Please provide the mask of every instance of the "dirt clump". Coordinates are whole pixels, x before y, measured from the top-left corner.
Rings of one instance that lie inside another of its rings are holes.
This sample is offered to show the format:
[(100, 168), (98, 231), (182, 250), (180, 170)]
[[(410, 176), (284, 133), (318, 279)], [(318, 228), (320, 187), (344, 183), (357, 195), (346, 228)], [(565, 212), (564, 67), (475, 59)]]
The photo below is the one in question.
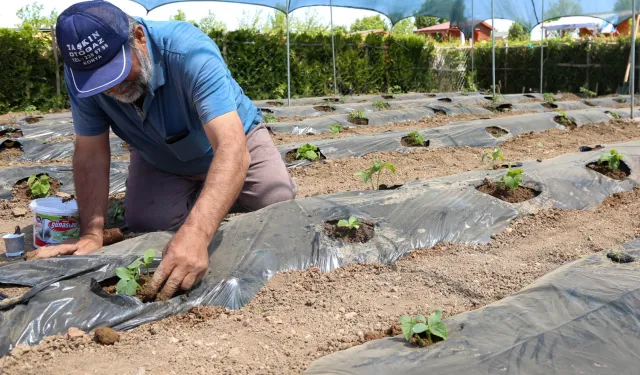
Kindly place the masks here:
[(607, 163), (603, 163), (593, 162), (586, 165), (588, 168), (606, 176), (612, 179), (619, 180), (623, 180), (631, 174), (630, 168), (622, 160), (618, 169), (610, 169)]
[(388, 328), (384, 330), (372, 331), (365, 333), (363, 337), (363, 342), (367, 342), (387, 337), (394, 337), (403, 333), (399, 325), (393, 324)]
[(120, 334), (116, 331), (109, 327), (101, 326), (96, 328), (94, 336), (94, 340), (98, 343), (102, 345), (113, 345), (120, 340)]
[(124, 240), (124, 235), (120, 229), (118, 228), (114, 228), (110, 229), (104, 229), (103, 232), (103, 246), (107, 246), (120, 242)]
[(327, 235), (333, 238), (341, 240), (345, 242), (354, 243), (363, 243), (367, 242), (373, 238), (375, 230), (374, 229), (375, 226), (373, 222), (369, 220), (362, 220), (359, 227), (351, 229), (346, 227), (341, 227), (337, 225), (339, 220), (326, 221), (324, 228)]
[(481, 192), (510, 203), (519, 203), (533, 198), (540, 194), (540, 191), (528, 187), (520, 186), (515, 189), (511, 189), (495, 182), (490, 181), (485, 178), (482, 184), (475, 189)]

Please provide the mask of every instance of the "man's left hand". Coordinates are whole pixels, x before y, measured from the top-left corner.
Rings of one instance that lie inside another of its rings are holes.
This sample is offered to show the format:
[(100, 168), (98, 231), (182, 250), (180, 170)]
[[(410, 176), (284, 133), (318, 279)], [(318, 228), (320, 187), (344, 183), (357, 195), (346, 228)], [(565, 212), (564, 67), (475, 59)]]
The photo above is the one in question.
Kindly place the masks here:
[(160, 291), (156, 298), (159, 300), (168, 300), (175, 294), (178, 289), (183, 290), (189, 290), (202, 279), (208, 268), (209, 262), (208, 248), (209, 242), (202, 234), (192, 230), (186, 226), (182, 226), (165, 247), (163, 251), (163, 258), (159, 266), (152, 277), (151, 286), (154, 292)]

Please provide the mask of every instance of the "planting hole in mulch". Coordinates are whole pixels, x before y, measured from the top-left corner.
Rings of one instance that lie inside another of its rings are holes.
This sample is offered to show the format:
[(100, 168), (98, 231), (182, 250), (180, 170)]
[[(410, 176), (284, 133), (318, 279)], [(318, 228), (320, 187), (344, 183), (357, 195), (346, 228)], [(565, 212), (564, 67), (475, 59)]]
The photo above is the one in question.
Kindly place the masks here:
[(554, 103), (549, 102), (545, 102), (541, 104), (544, 107), (548, 109), (557, 109), (558, 107), (558, 105)]
[(481, 192), (510, 203), (516, 203), (523, 202), (538, 196), (541, 192), (532, 188), (521, 186), (515, 189), (510, 189), (507, 187), (503, 188), (495, 182), (490, 181), (485, 178), (482, 184), (475, 188)]
[(451, 103), (452, 101), (452, 99), (448, 98), (438, 98), (440, 99), (436, 99), (441, 102)]
[(435, 98), (436, 96), (436, 94), (425, 94), (425, 96), (431, 98)]
[(348, 121), (353, 124), (356, 125), (367, 125), (369, 124), (369, 120), (366, 118), (348, 118)]
[[(289, 151), (285, 154), (285, 162), (288, 163), (292, 163), (298, 160), (298, 159), (296, 159), (296, 154), (298, 149), (294, 149)], [(312, 161), (312, 162), (316, 162), (327, 159), (326, 158), (326, 156), (319, 150), (317, 151), (319, 154), (321, 156)], [(299, 159), (299, 160), (303, 160), (304, 159)]]
[(577, 128), (577, 124), (572, 120), (565, 116), (559, 115), (554, 117), (554, 121), (559, 124), (564, 126), (570, 130), (574, 130)]
[(534, 96), (536, 95), (528, 94), (524, 94), (525, 97), (534, 99), (538, 99), (538, 97)]
[(597, 106), (597, 104), (591, 101), (586, 100), (584, 101), (583, 101), (585, 105), (593, 107)]
[(12, 128), (7, 128), (3, 130), (0, 130), (0, 136), (10, 138), (18, 138), (23, 137), (23, 133), (21, 130)]
[(278, 101), (268, 101), (267, 104), (273, 106), (279, 107), (284, 106), (284, 102)]
[(337, 224), (339, 220), (332, 220), (325, 222), (324, 227), (325, 232), (329, 237), (351, 243), (365, 243), (372, 239), (374, 235), (374, 223), (369, 220), (362, 220), (359, 229), (349, 229), (345, 227), (338, 227)]
[(488, 127), (484, 129), (494, 137), (499, 138), (500, 138), (508, 134), (508, 131), (499, 127)]
[(269, 114), (273, 114), (273, 111), (271, 109), (265, 108), (260, 108), (261, 112), (267, 113)]
[(508, 164), (494, 165), (493, 168), (494, 170), (499, 169), (519, 168), (521, 168), (523, 164), (519, 162), (515, 162), (517, 163)]
[(401, 144), (406, 147), (429, 147), (430, 145), (430, 140), (426, 139), (426, 141), (425, 139), (422, 145), (414, 143), (409, 137), (406, 136), (401, 138)]
[(611, 252), (607, 253), (607, 258), (609, 258), (612, 262), (619, 263), (630, 263), (635, 261), (635, 258), (629, 254), (621, 252)]
[[(14, 284), (6, 284), (0, 283), (0, 295), (4, 295), (8, 298), (17, 297), (22, 295), (31, 289), (31, 287), (22, 285)], [(4, 297), (0, 297), (1, 300)]]
[(339, 103), (340, 101), (340, 99), (338, 98), (325, 98), (324, 101), (326, 102)]
[(334, 112), (336, 109), (334, 107), (325, 105), (323, 106), (318, 106), (312, 107), (315, 109), (313, 110), (324, 112)]
[(624, 98), (614, 98), (613, 100), (618, 103), (624, 104), (628, 103), (628, 99)]
[[(27, 182), (29, 178), (25, 178), (18, 181), (14, 186), (12, 190), (12, 199), (17, 200), (32, 200), (31, 194), (31, 190)], [(54, 196), (58, 192), (59, 192), (62, 185), (59, 181), (51, 177), (50, 176), (48, 181), (50, 185), (49, 196)], [(39, 177), (43, 174), (39, 174), (37, 176)]]
[(25, 117), (25, 119), (24, 119), (27, 123), (32, 124), (36, 123), (42, 120), (43, 118), (43, 116), (27, 116), (29, 117)]
[(588, 146), (580, 146), (579, 149), (580, 152), (587, 152), (595, 150), (605, 148), (601, 145), (595, 145), (594, 147)]
[(495, 109), (500, 112), (503, 112), (510, 111), (513, 109), (513, 105), (508, 103), (504, 103), (506, 104), (501, 104), (496, 107)]
[(395, 190), (403, 186), (403, 184), (396, 184), (388, 186), (389, 185), (384, 184), (380, 184), (378, 188), (378, 190)]
[(620, 161), (620, 167), (617, 169), (610, 169), (607, 162), (599, 164), (596, 162), (592, 162), (586, 165), (588, 168), (593, 170), (610, 178), (617, 180), (623, 180), (631, 174), (630, 168), (626, 165), (624, 161)]
[(395, 99), (395, 96), (393, 95), (381, 95), (382, 98), (386, 100), (390, 100)]
[[(147, 283), (150, 283), (153, 273), (149, 273), (149, 275), (141, 271), (140, 279), (137, 283), (141, 286), (136, 292), (135, 297), (138, 297), (141, 301), (146, 302), (150, 302), (156, 299), (156, 296), (148, 288), (144, 288)], [(105, 280), (99, 283), (103, 291), (112, 296), (118, 295), (115, 288), (120, 278), (114, 277)]]

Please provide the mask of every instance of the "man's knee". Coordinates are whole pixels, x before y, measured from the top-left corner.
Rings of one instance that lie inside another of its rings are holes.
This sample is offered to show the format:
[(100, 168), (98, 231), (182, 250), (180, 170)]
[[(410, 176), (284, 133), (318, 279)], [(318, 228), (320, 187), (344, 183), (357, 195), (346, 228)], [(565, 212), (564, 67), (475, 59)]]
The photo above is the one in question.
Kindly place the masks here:
[(262, 183), (249, 194), (243, 196), (242, 193), (239, 202), (240, 204), (249, 210), (254, 211), (281, 202), (295, 199), (297, 192), (297, 186), (288, 176), (287, 179), (282, 181), (271, 181)]
[(125, 198), (125, 222), (127, 227), (130, 231), (139, 233), (142, 232), (165, 231), (174, 231), (178, 229), (184, 221), (188, 213), (185, 206), (185, 210), (174, 210), (165, 208), (161, 210), (155, 208), (153, 203), (144, 207), (128, 202)]

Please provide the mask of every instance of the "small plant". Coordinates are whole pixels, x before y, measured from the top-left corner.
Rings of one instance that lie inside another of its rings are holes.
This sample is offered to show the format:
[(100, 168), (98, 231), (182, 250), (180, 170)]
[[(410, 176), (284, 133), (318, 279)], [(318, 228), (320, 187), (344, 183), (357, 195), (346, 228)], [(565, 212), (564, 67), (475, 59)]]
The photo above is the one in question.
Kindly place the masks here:
[[(432, 335), (436, 336), (444, 340), (448, 339), (448, 330), (444, 322), (441, 321), (442, 315), (442, 310), (437, 310), (431, 314), (428, 319), (421, 315), (416, 316), (412, 318), (407, 315), (401, 316), (399, 319), (399, 324), (406, 340), (410, 342), (413, 337), (419, 346), (424, 346), (433, 343)], [(424, 336), (426, 339), (426, 343), (423, 338)]]
[(512, 190), (514, 190), (520, 187), (521, 181), (521, 174), (523, 173), (523, 169), (512, 169), (510, 167), (506, 174), (498, 181), (498, 185), (500, 185), (503, 189), (506, 187)]
[(390, 106), (391, 105), (387, 102), (380, 100), (376, 100), (371, 104), (374, 104), (372, 105), (380, 110), (383, 110), (389, 108)]
[(130, 296), (134, 296), (140, 287), (139, 282), (141, 274), (140, 266), (144, 266), (146, 275), (149, 276), (148, 270), (155, 256), (155, 251), (152, 249), (148, 249), (144, 254), (142, 258), (136, 260), (128, 266), (116, 268), (115, 273), (120, 279), (116, 286), (116, 294), (125, 294)]
[(403, 92), (402, 88), (398, 85), (393, 85), (395, 86), (390, 87), (388, 91), (388, 93), (392, 95), (397, 94), (402, 94)]
[(37, 110), (37, 108), (36, 107), (32, 105), (29, 105), (24, 108), (24, 113), (28, 116), (32, 116)]
[(340, 133), (342, 130), (342, 126), (340, 125), (333, 125), (329, 126), (331, 133), (336, 134)]
[(27, 181), (28, 186), (30, 187), (31, 197), (36, 198), (43, 198), (49, 196), (50, 189), (49, 176), (45, 174), (43, 174), (38, 177), (36, 174), (31, 174)]
[(614, 118), (615, 119), (620, 119), (621, 117), (618, 113), (614, 112), (609, 112), (608, 114)]
[(608, 167), (613, 170), (618, 169), (623, 158), (623, 155), (618, 153), (615, 149), (611, 149), (609, 154), (605, 153), (601, 154), (599, 160), (598, 159), (598, 164), (608, 163)]
[(545, 102), (549, 103), (553, 103), (555, 100), (555, 95), (552, 93), (544, 93), (543, 96)]
[(423, 146), (425, 142), (424, 140), (424, 136), (417, 131), (412, 131), (414, 132), (410, 132), (407, 136), (407, 140), (412, 144), (419, 146)]
[(365, 113), (363, 110), (355, 110), (349, 113), (349, 118), (353, 120), (354, 119), (362, 119), (366, 118)]
[(307, 143), (297, 149), (296, 154), (296, 159), (299, 160), (305, 160), (313, 161), (320, 157), (318, 147), (314, 145)]
[(584, 87), (580, 87), (580, 93), (585, 94), (587, 97), (592, 98), (596, 97), (597, 95), (598, 94), (592, 91), (591, 91)]
[(125, 208), (117, 202), (114, 202), (111, 206), (108, 211), (108, 216), (111, 220), (115, 222), (119, 222), (124, 221)]
[(349, 96), (342, 96), (344, 97), (340, 97), (339, 102), (342, 104), (346, 104), (348, 102), (349, 98)]
[[(383, 169), (387, 169), (393, 173), (396, 173), (396, 168), (390, 163), (386, 162), (382, 162), (377, 159), (375, 159), (372, 167), (364, 171), (358, 172), (353, 175), (360, 177), (365, 184), (370, 181), (374, 190), (379, 189), (379, 183), (380, 175)], [(377, 173), (376, 184), (374, 185), (372, 177)]]
[(493, 104), (496, 105), (500, 103), (504, 100), (504, 96), (501, 94), (497, 93), (494, 95), (492, 95), (491, 99)]
[(263, 115), (263, 119), (265, 123), (270, 123), (277, 122), (277, 120), (276, 116), (270, 113), (268, 113)]
[(482, 161), (483, 163), (485, 159), (488, 155), (489, 156), (492, 162), (492, 166), (494, 166), (497, 159), (498, 160), (504, 161), (505, 159), (502, 153), (500, 148), (497, 148), (492, 152), (487, 151), (482, 154), (481, 162)]
[(628, 99), (627, 101), (627, 98), (622, 97), (618, 97), (617, 99), (616, 97), (616, 101), (618, 101), (620, 103), (627, 103)]
[(347, 228), (348, 230), (359, 229), (361, 222), (354, 216), (350, 216), (349, 219), (342, 219), (338, 221), (337, 226)]

